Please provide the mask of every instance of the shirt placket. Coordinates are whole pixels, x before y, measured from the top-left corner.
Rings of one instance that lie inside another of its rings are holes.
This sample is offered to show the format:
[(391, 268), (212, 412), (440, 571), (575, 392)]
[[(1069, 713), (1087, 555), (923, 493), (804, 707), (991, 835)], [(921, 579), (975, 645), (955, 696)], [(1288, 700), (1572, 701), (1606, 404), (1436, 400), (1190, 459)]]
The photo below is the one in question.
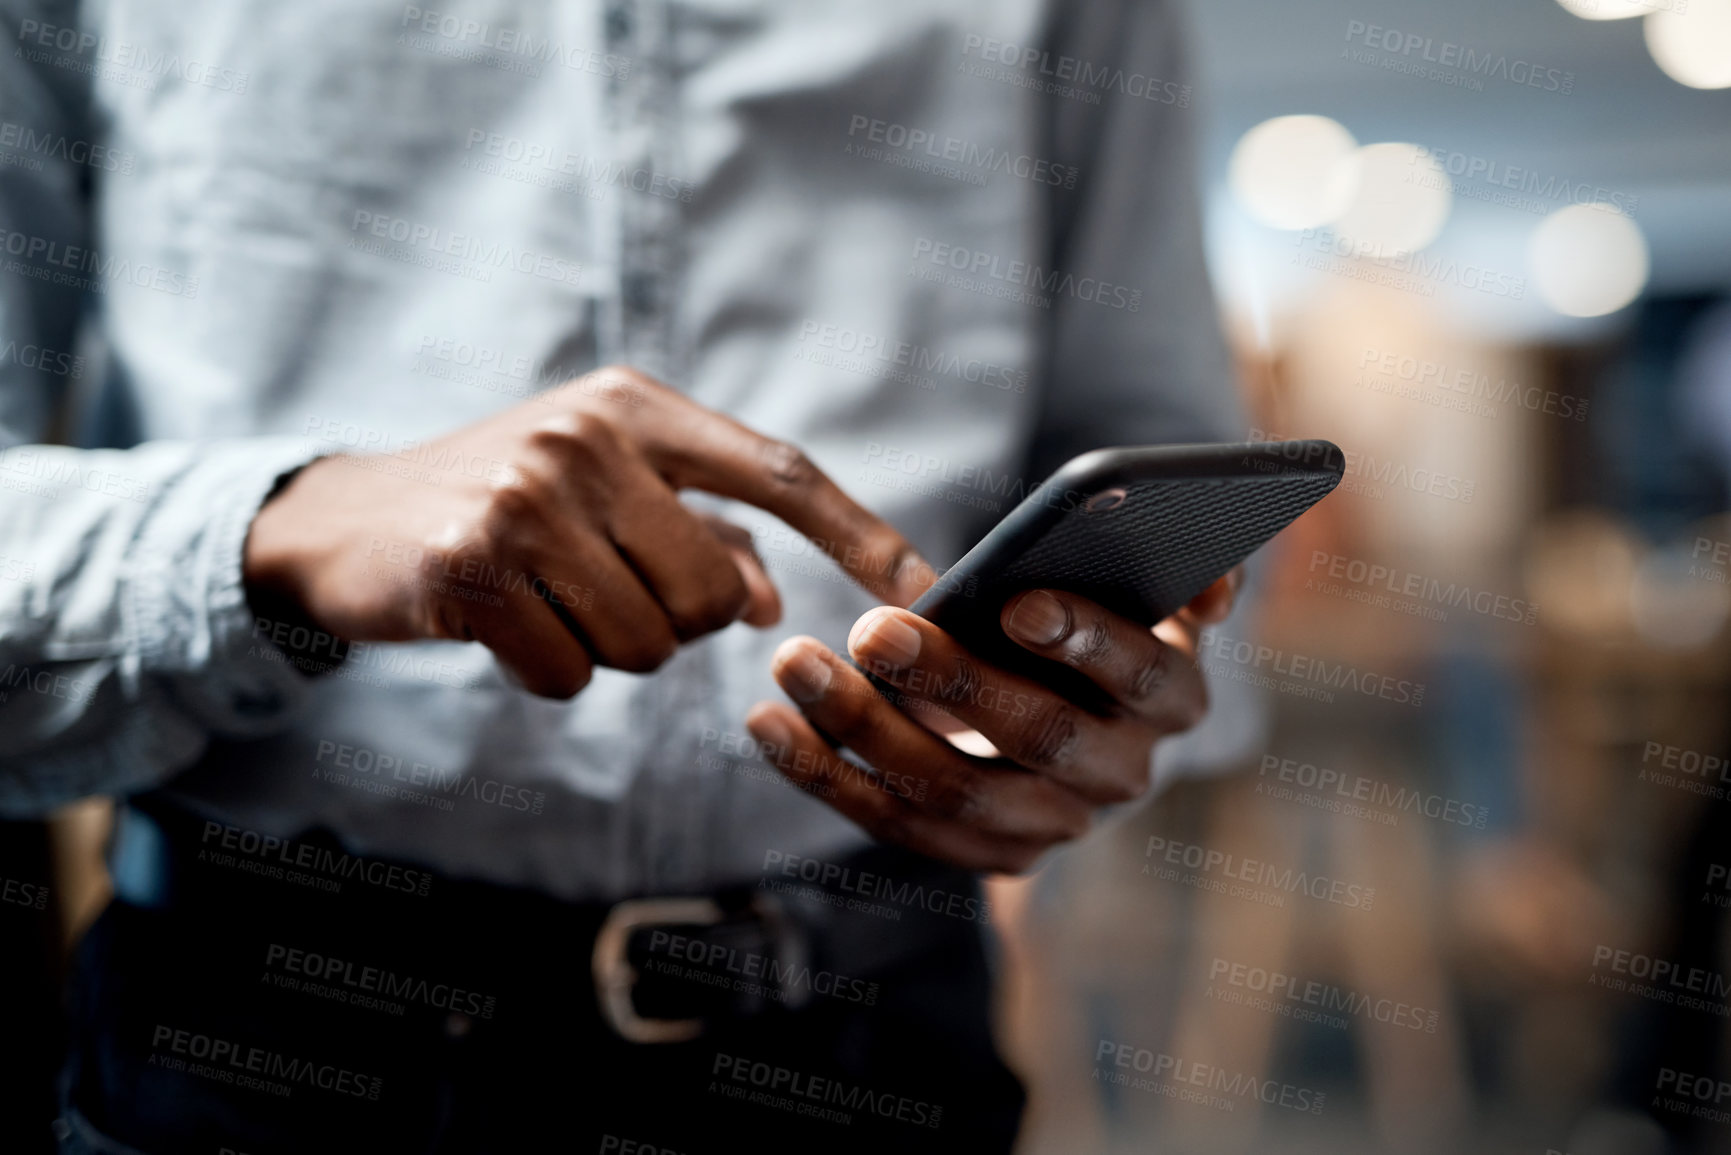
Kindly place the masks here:
[[(655, 174), (672, 175), (679, 169), (677, 88), (667, 7), (653, 0), (605, 0), (602, 21), (607, 53), (622, 62), (608, 79), (610, 127), (619, 179), (609, 193), (616, 206), (618, 289), (614, 302), (614, 358), (678, 388), (685, 383), (688, 364), (676, 327), (677, 281), (680, 260), (681, 202), (656, 192)], [(691, 762), (701, 727), (712, 711), (714, 675), (707, 647), (682, 650), (636, 698), (641, 785), (638, 795), (647, 809), (631, 824), (643, 840), (636, 852), (644, 888), (651, 892), (702, 891), (706, 886), (708, 789)]]

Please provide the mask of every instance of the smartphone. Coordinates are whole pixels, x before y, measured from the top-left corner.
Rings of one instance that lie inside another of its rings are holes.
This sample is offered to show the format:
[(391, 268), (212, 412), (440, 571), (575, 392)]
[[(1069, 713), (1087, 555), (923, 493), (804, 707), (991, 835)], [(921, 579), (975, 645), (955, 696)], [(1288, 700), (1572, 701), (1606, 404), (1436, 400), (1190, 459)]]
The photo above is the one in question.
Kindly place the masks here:
[(1006, 637), (999, 622), (1003, 606), (1018, 592), (1037, 588), (1060, 589), (1086, 597), (1148, 627), (1176, 612), (1334, 489), (1345, 470), (1342, 450), (1326, 440), (1095, 449), (1070, 461), (1032, 492), (909, 608), (954, 636), (982, 658), (1023, 674), (1083, 702), (1099, 702), (1099, 690), (1070, 667), (1039, 657)]

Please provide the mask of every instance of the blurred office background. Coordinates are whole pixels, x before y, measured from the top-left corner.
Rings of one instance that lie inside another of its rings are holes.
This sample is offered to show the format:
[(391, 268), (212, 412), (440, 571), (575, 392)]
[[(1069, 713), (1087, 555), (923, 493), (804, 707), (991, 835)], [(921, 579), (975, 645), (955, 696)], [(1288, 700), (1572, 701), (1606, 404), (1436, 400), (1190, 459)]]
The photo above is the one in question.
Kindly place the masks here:
[[(1276, 437), (1329, 436), (1350, 452), (1347, 484), (1270, 549), (1254, 622), (1232, 628), (1267, 651), (1216, 642), (1203, 659), (1215, 677), (1262, 677), (1270, 724), (1256, 751), (1227, 772), (1177, 782), (1142, 816), (1068, 854), (1034, 881), (997, 886), (1009, 925), (1007, 1031), (1034, 1089), (1026, 1152), (1731, 1152), (1726, 865), (1731, 864), (1728, 610), (1731, 566), (1731, 4), (1720, 0), (1197, 0), (1192, 5), (1211, 267), (1258, 428)], [(1330, 891), (1336, 882), (1375, 892), (1368, 905)]]

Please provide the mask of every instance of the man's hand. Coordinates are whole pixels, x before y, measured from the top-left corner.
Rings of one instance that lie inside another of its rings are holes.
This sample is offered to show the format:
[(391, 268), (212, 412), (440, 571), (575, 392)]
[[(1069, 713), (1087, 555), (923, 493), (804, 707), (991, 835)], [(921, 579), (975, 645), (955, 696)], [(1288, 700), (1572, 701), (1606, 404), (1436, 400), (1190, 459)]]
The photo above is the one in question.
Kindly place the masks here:
[(279, 603), (324, 631), (348, 641), (468, 640), (481, 642), (534, 694), (567, 699), (589, 682), (595, 664), (645, 672), (665, 663), (679, 644), (740, 620), (762, 627), (780, 620), (780, 600), (743, 530), (693, 513), (676, 496), (686, 487), (745, 501), (776, 515), (816, 542), (874, 595), (903, 604), (931, 581), (929, 570), (897, 531), (853, 501), (792, 445), (769, 440), (630, 369), (608, 367), (405, 454), (325, 457), (302, 470), (254, 518), (245, 550), (244, 576), (254, 602)]
[[(747, 725), (789, 779), (819, 795), (874, 836), (971, 869), (1020, 874), (1053, 845), (1084, 835), (1097, 808), (1138, 798), (1150, 786), (1151, 748), (1159, 738), (1194, 727), (1207, 709), (1206, 687), (1194, 653), (1200, 628), (1229, 614), (1240, 576), (1236, 570), (1151, 631), (1071, 593), (1035, 590), (1019, 594), (1005, 605), (1000, 621), (1007, 635), (1026, 649), (1076, 668), (1116, 703), (1107, 713), (1092, 712), (1031, 680), (980, 661), (939, 628), (902, 608), (875, 608), (856, 621), (848, 646), (858, 663), (902, 692), (907, 713), (892, 704), (856, 669), (811, 637), (790, 638), (773, 656), (774, 676), (800, 709), (766, 701), (753, 708)], [(847, 747), (879, 773), (870, 776), (843, 760), (836, 747)], [(936, 733), (963, 728), (978, 732), (952, 741)], [(1000, 757), (975, 756), (962, 745)]]

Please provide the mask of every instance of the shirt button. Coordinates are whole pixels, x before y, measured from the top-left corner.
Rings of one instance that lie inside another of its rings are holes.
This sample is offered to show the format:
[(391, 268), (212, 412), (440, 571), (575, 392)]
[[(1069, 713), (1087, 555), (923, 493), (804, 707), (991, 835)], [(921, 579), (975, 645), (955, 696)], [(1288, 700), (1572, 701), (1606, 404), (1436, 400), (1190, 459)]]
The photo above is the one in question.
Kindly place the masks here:
[(607, 8), (605, 18), (606, 36), (611, 43), (629, 39), (632, 31), (632, 14), (627, 6), (615, 4)]
[(624, 303), (627, 309), (633, 313), (644, 314), (653, 313), (656, 309), (659, 295), (655, 278), (649, 274), (638, 273), (626, 275), (623, 286)]

